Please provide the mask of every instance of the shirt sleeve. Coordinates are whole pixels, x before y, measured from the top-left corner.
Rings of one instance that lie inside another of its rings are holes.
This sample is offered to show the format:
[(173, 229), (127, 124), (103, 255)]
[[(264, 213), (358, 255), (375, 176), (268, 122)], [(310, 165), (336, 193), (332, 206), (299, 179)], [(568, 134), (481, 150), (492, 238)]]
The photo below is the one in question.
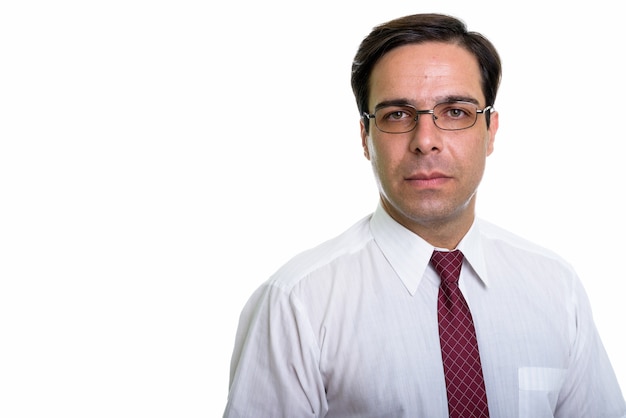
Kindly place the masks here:
[(570, 362), (565, 381), (558, 400), (555, 416), (564, 418), (571, 417), (626, 417), (626, 405), (616, 377), (593, 320), (590, 304), (587, 296), (579, 279), (574, 277), (571, 296), (572, 302), (572, 348), (570, 356)]
[(273, 418), (286, 417), (323, 417), (328, 410), (323, 382), (319, 369), (319, 348), (307, 315), (300, 302), (295, 296), (268, 282), (254, 293), (242, 311), (236, 337), (231, 366), (229, 396), (223, 417), (251, 417), (258, 418), (269, 417)]

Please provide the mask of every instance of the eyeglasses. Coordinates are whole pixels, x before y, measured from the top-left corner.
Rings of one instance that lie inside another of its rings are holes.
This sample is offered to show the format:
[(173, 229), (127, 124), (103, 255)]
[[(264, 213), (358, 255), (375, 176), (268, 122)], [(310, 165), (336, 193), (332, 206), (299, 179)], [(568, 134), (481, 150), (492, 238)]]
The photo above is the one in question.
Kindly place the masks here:
[(418, 110), (414, 107), (410, 105), (394, 105), (384, 106), (378, 109), (372, 114), (363, 111), (362, 117), (366, 118), (369, 120), (373, 119), (378, 129), (384, 133), (398, 134), (410, 132), (417, 126), (419, 115), (431, 114), (435, 125), (440, 129), (450, 131), (461, 130), (470, 128), (475, 125), (479, 114), (483, 113), (487, 114), (494, 110), (492, 106), (488, 106), (483, 109), (479, 109), (475, 104), (461, 101), (454, 101), (436, 104), (432, 110)]

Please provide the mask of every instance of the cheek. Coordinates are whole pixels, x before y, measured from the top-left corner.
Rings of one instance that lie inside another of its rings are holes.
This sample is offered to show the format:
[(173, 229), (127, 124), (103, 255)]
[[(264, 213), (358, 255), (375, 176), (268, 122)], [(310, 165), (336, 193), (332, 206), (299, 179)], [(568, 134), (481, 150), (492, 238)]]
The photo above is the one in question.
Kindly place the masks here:
[(370, 139), (368, 143), (368, 151), (370, 160), (377, 171), (385, 170), (385, 168), (393, 165), (394, 155), (393, 148), (388, 145), (390, 144), (385, 144), (379, 141), (378, 142), (374, 139)]
[(452, 150), (454, 165), (455, 163), (460, 170), (473, 179), (472, 182), (481, 178), (485, 168), (487, 155), (491, 152), (489, 145), (482, 141), (478, 141), (467, 138), (463, 147)]
[(473, 176), (479, 180), (481, 179), (485, 169), (486, 163), (486, 159), (490, 151), (480, 144), (475, 147), (473, 152), (467, 156), (466, 160), (468, 165), (467, 169), (473, 173)]

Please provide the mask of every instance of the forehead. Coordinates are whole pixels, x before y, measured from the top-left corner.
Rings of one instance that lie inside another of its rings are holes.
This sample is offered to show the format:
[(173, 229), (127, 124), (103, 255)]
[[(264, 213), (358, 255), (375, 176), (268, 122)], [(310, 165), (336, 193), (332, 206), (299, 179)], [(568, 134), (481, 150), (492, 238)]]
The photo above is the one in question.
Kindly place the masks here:
[(373, 68), (370, 79), (370, 106), (385, 100), (403, 100), (420, 107), (433, 105), (440, 101), (453, 97), (472, 99), (480, 104), (484, 104), (484, 96), (482, 92), (481, 75), (478, 62), (475, 56), (464, 48), (455, 44), (439, 42), (428, 42), (424, 43), (404, 45), (391, 50), (380, 59)]

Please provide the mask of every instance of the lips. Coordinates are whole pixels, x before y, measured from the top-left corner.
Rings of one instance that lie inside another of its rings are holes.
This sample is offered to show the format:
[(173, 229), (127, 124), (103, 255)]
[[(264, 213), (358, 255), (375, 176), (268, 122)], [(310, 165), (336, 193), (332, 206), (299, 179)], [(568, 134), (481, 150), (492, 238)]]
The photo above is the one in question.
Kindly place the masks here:
[(412, 175), (408, 177), (406, 177), (406, 180), (427, 181), (429, 180), (442, 179), (446, 179), (450, 177), (440, 172), (431, 172), (429, 173), (417, 173)]
[(430, 189), (439, 187), (443, 185), (452, 178), (444, 173), (438, 172), (424, 172), (422, 173), (416, 173), (409, 176), (405, 178), (413, 187), (424, 189)]

